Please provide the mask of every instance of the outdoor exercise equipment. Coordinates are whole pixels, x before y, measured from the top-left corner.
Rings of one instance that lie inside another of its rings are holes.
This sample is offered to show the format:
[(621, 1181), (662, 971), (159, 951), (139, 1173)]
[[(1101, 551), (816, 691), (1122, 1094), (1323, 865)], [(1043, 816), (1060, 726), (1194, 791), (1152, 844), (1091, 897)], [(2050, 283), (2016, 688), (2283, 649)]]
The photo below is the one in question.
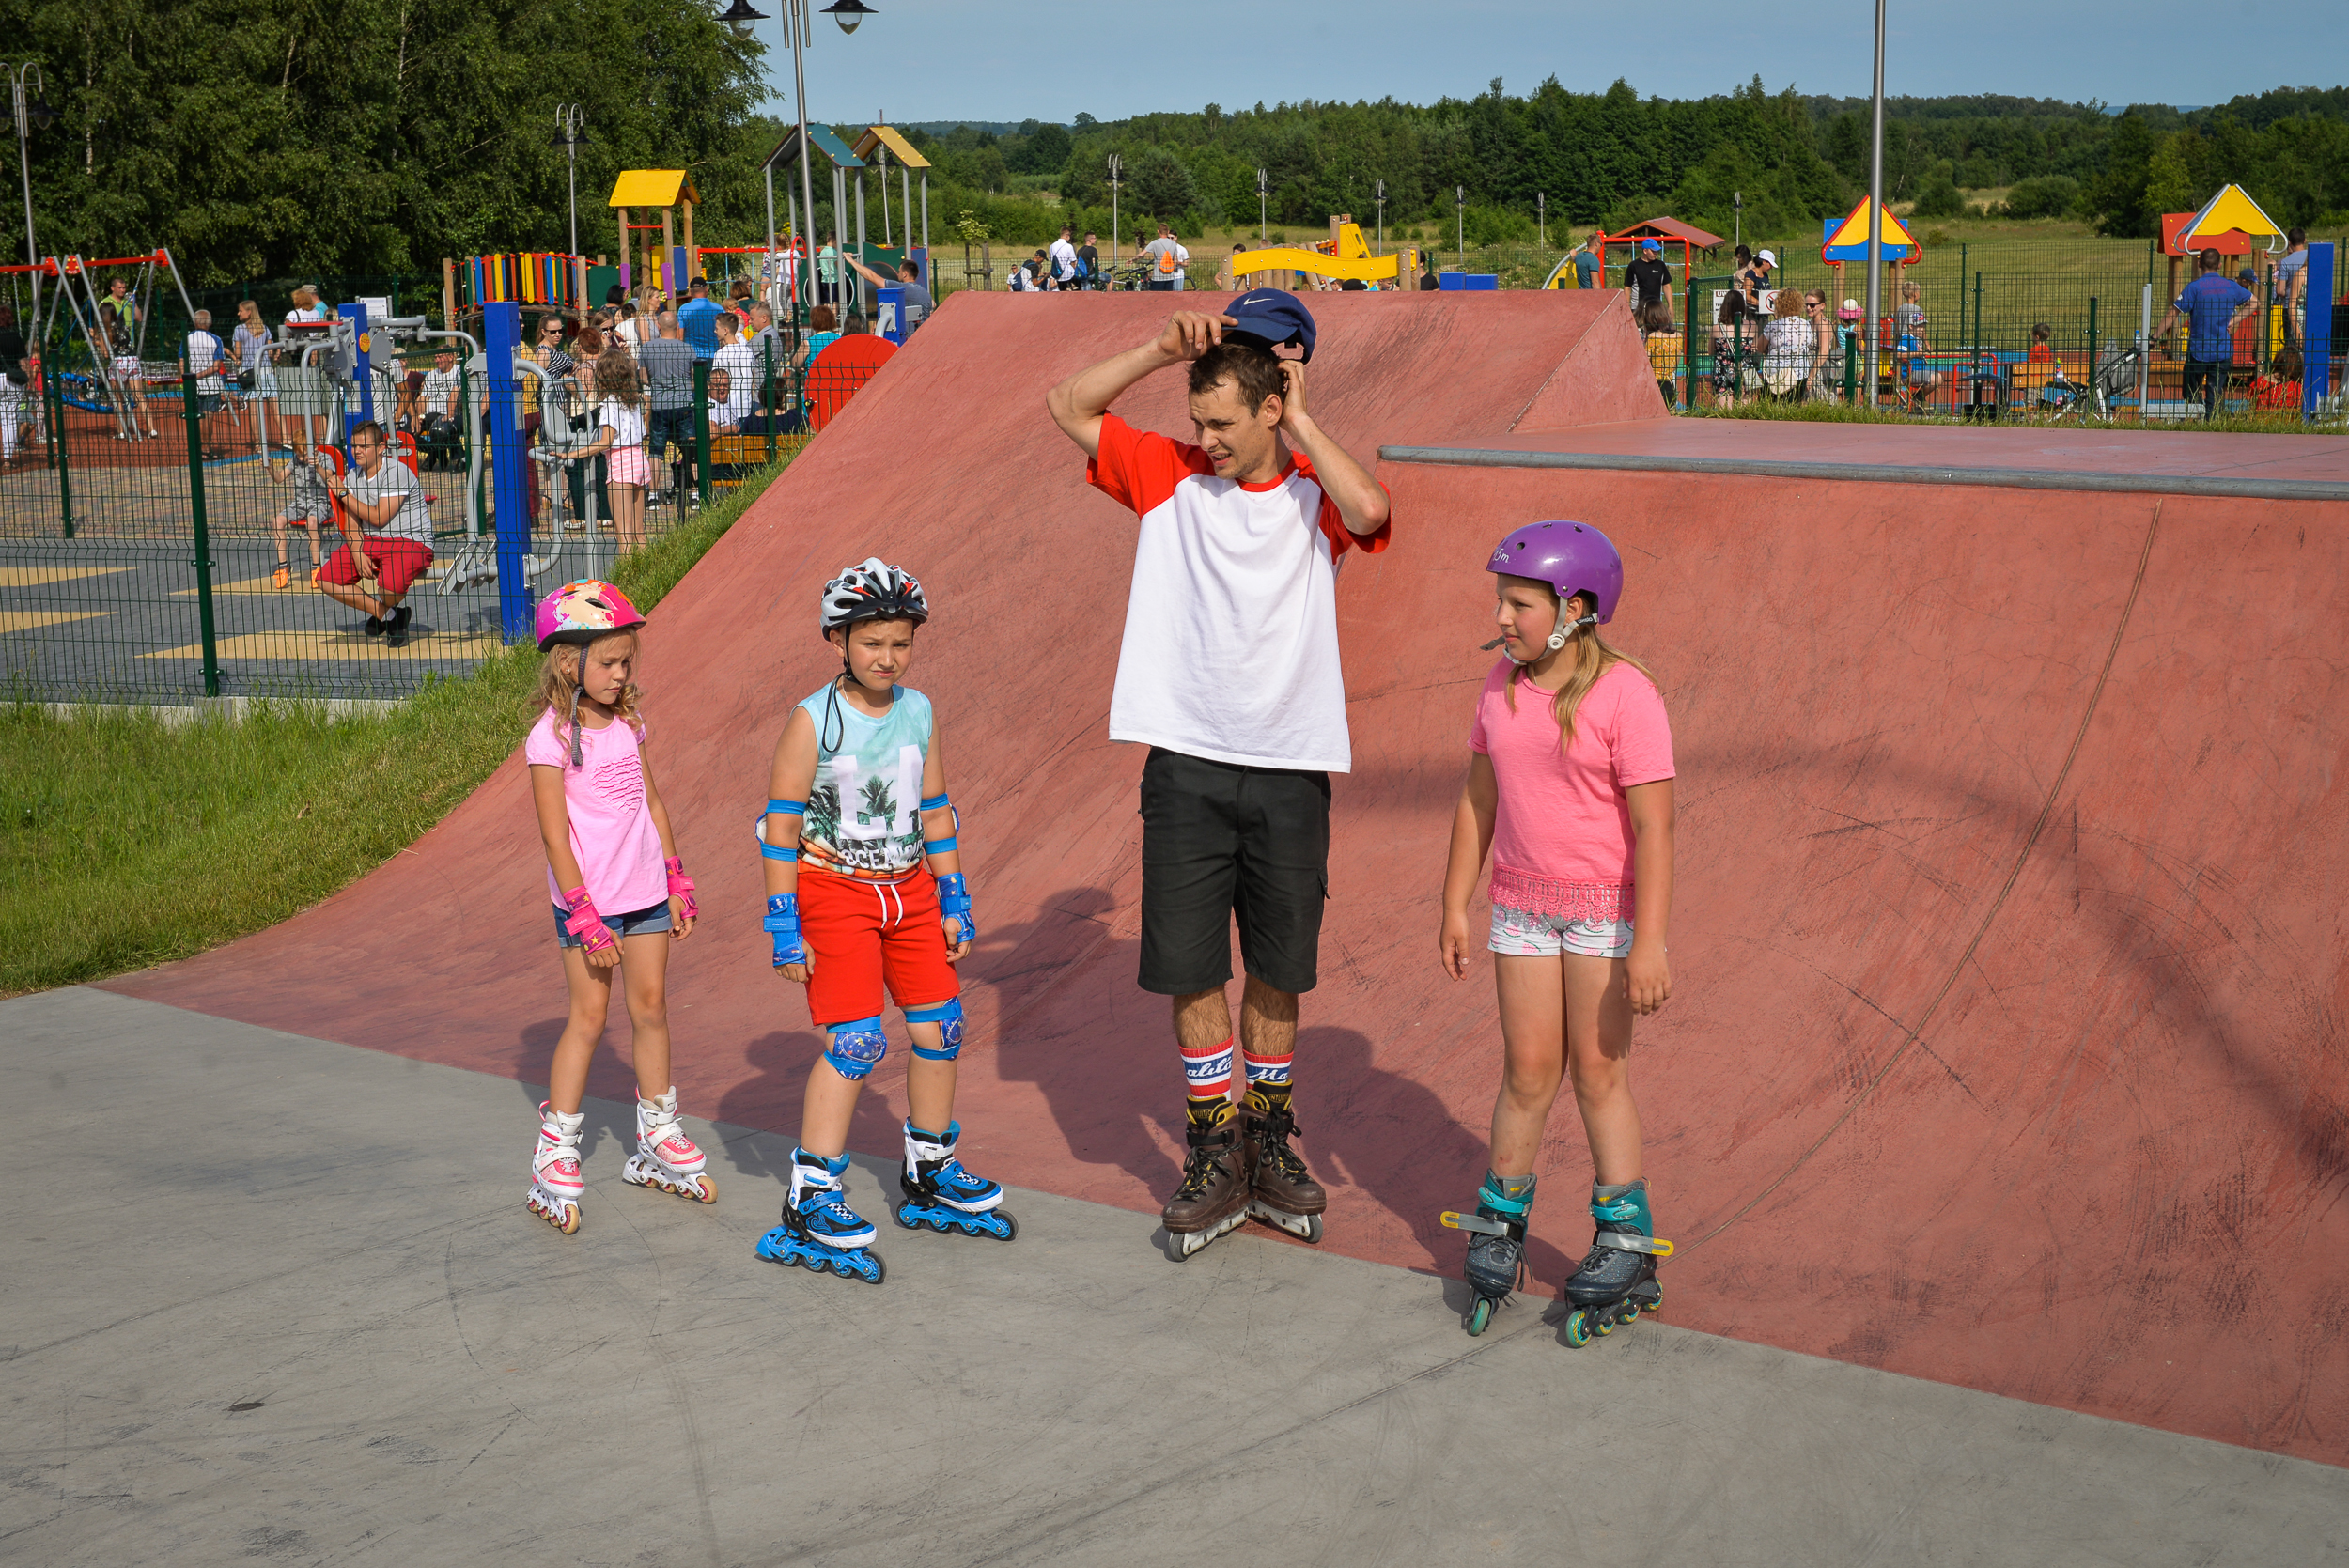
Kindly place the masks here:
[(1361, 281), (1401, 290), (1418, 272), (1418, 250), (1410, 245), (1384, 256), (1374, 256), (1358, 225), (1346, 214), (1333, 214), (1330, 220), (1330, 240), (1312, 247), (1281, 246), (1233, 252), (1229, 262), (1237, 287), (1246, 288), (1252, 274), (1275, 271), (1302, 272), (1328, 278)]

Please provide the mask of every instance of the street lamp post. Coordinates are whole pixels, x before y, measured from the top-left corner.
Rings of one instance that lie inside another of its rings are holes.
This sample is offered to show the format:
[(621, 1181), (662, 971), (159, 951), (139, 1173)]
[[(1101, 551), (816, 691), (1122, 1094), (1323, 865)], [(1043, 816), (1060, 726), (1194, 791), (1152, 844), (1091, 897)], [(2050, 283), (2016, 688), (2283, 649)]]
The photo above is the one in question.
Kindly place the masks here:
[(1546, 251), (1547, 247), (1546, 229), (1546, 194), (1537, 193), (1537, 235), (1540, 247)]
[[(816, 229), (812, 160), (805, 99), (803, 51), (812, 46), (812, 0), (785, 0), (785, 17), (793, 53), (796, 122), (803, 204), (810, 230), (804, 253), (811, 278), (816, 265)], [(752, 7), (747, 0), (734, 0), (719, 19), (739, 39), (747, 41), (753, 37), (754, 23), (768, 17)], [(832, 17), (845, 35), (852, 35), (865, 16), (878, 13), (862, 0), (835, 0), (822, 11)], [(772, 228), (771, 194), (769, 199), (769, 230), (771, 243)], [(833, 226), (838, 227), (840, 215), (835, 210)]]
[(581, 140), (580, 128), (584, 121), (581, 105), (574, 103), (558, 107), (554, 116), (557, 129), (552, 144), (562, 146), (566, 150), (568, 168), (569, 231), (569, 251), (574, 257), (579, 255), (576, 210), (576, 148)]
[(1457, 185), (1455, 189), (1455, 245), (1460, 256), (1461, 269), (1465, 272), (1466, 263), (1464, 232), (1465, 185)]
[(1885, 0), (1876, 0), (1874, 56), (1867, 263), (1868, 273), (1863, 347), (1870, 406), (1877, 404), (1876, 356), (1881, 305), (1885, 44)]
[[(43, 98), (45, 78), (35, 62), (25, 62), (22, 66), (7, 68), (11, 92), (12, 114), (20, 150), (20, 170), (24, 209), (27, 263), (36, 269), (30, 274), (31, 309), (24, 334), (30, 344), (39, 344), (40, 278), (29, 182), (28, 132), (32, 130), (45, 129), (56, 116)], [(30, 101), (27, 96), (27, 82), (32, 84)]]
[(1119, 191), (1122, 174), (1122, 156), (1115, 152), (1108, 154), (1106, 163), (1108, 182), (1112, 192), (1112, 271), (1113, 274), (1118, 263), (1120, 232), (1119, 220)]
[(1387, 199), (1385, 180), (1380, 179), (1374, 181), (1374, 193), (1377, 212), (1378, 250), (1380, 255), (1384, 256), (1384, 207)]
[(1734, 245), (1742, 245), (1742, 191), (1733, 192), (1734, 223), (1733, 239)]
[(1268, 179), (1267, 170), (1260, 166), (1256, 172), (1256, 184), (1260, 201), (1260, 244), (1268, 243)]

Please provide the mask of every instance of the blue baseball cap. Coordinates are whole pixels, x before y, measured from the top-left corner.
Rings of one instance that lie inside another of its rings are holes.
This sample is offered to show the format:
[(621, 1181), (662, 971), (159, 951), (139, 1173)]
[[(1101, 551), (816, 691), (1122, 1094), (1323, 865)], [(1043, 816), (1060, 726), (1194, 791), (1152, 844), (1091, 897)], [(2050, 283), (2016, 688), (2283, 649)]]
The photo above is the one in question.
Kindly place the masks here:
[(1641, 248), (1643, 252), (1660, 252), (1660, 243), (1656, 240), (1651, 238), (1642, 241)]
[(1304, 305), (1290, 292), (1275, 288), (1256, 288), (1243, 294), (1224, 310), (1235, 323), (1223, 329), (1222, 339), (1252, 344), (1269, 351), (1291, 343), (1301, 349), (1300, 363), (1310, 362), (1315, 345), (1315, 324)]

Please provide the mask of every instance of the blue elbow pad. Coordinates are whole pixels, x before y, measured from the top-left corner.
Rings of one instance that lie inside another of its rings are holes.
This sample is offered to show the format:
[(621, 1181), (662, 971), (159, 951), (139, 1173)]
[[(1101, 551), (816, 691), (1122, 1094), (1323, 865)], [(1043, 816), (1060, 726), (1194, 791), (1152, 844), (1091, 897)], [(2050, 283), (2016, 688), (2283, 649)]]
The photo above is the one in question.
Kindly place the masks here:
[(795, 862), (801, 858), (797, 847), (773, 845), (768, 841), (765, 830), (769, 815), (777, 812), (796, 815), (804, 815), (805, 802), (770, 800), (764, 810), (754, 817), (754, 835), (759, 845), (762, 857), (770, 860)]
[(950, 803), (950, 796), (942, 792), (937, 796), (925, 798), (920, 800), (920, 810), (926, 812), (947, 808)]
[(959, 840), (954, 836), (945, 839), (933, 841), (924, 840), (923, 848), (926, 855), (936, 855), (957, 851)]
[(795, 893), (771, 895), (767, 901), (767, 911), (761, 926), (773, 938), (773, 967), (806, 962)]

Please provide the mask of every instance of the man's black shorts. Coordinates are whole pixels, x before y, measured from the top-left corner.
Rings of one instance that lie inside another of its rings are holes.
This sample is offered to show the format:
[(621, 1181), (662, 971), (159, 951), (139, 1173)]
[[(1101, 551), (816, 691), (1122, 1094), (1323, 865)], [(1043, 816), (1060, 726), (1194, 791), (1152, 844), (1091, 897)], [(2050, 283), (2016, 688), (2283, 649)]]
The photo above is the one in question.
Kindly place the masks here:
[(1327, 889), (1330, 789), (1327, 773), (1231, 765), (1153, 747), (1141, 783), (1141, 809), (1144, 823), (1143, 911), (1139, 985), (1147, 991), (1177, 996), (1215, 989), (1230, 981), (1230, 921), (1237, 916), (1246, 972), (1278, 990), (1310, 992), (1317, 982), (1317, 942)]

